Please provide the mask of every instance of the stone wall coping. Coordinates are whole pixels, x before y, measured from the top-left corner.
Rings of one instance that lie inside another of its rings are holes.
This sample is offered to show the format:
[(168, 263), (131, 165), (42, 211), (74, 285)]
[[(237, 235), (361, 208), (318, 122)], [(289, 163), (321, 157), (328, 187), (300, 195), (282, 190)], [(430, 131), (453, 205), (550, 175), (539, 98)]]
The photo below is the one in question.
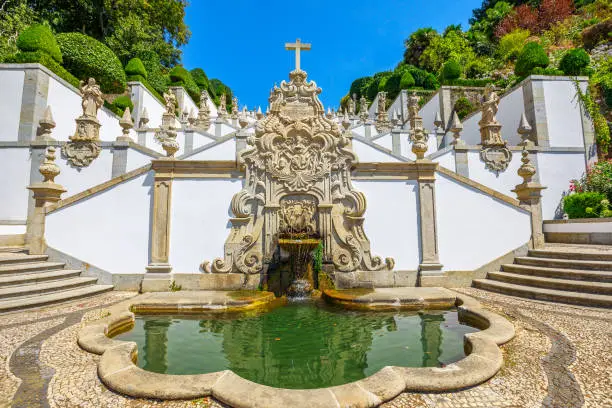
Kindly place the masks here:
[[(227, 141), (235, 138), (237, 131), (234, 131), (220, 138), (210, 135), (214, 140), (189, 152), (183, 154), (177, 157), (179, 159), (185, 159), (221, 144)], [(205, 132), (204, 133), (193, 130), (195, 132), (201, 133), (204, 135), (209, 136), (209, 134)]]
[(407, 367), (387, 366), (376, 373), (361, 380), (333, 387), (306, 390), (274, 388), (249, 381), (228, 370), (205, 374), (191, 375), (177, 375), (159, 374), (143, 370), (136, 365), (137, 343), (116, 340), (108, 337), (111, 333), (132, 326), (136, 315), (126, 310), (138, 304), (140, 296), (111, 307), (109, 316), (101, 320), (92, 322), (81, 329), (78, 336), (78, 345), (87, 351), (101, 356), (98, 365), (98, 374), (102, 382), (112, 390), (135, 398), (152, 398), (165, 400), (188, 399), (211, 396), (232, 407), (245, 408), (265, 407), (270, 408), (307, 408), (341, 406), (375, 407), (405, 391), (424, 392), (444, 392), (461, 389), (479, 384), (493, 377), (503, 365), (503, 355), (498, 346), (514, 338), (514, 327), (510, 322), (498, 315), (482, 308), (476, 300), (456, 292), (452, 292), (456, 298), (455, 304), (460, 314), (483, 331), (465, 334), (466, 357), (445, 367), (411, 368)]
[[(353, 139), (359, 140), (361, 142), (379, 151), (387, 154), (402, 161), (407, 162), (412, 162), (412, 160), (408, 158), (401, 155), (394, 154), (391, 150), (377, 144), (353, 132)], [(384, 136), (391, 132), (387, 132), (382, 134), (377, 135), (376, 139), (377, 138)]]
[(448, 177), (452, 178), (456, 181), (467, 185), (484, 193), (508, 204), (514, 207), (523, 211), (527, 211), (521, 207), (519, 200), (506, 195), (468, 178), (467, 178), (456, 173), (441, 166), (440, 165), (437, 169), (438, 172)]
[(580, 219), (570, 219), (548, 220), (543, 220), (544, 224), (570, 224), (593, 223), (612, 223), (612, 218), (582, 218)]

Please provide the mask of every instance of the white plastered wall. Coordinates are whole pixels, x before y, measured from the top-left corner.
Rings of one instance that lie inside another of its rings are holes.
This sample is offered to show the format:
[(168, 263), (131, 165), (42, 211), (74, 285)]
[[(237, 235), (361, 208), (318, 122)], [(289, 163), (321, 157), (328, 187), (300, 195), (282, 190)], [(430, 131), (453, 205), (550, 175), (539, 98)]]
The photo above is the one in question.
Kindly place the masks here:
[(0, 148), (0, 186), (2, 190), (0, 202), (0, 221), (22, 221), (27, 219), (28, 197), (31, 192), (25, 188), (29, 185), (31, 161), (29, 147), (23, 147), (21, 148)]
[(425, 129), (432, 131), (434, 129), (434, 125), (435, 117), (436, 113), (440, 111), (439, 92), (435, 92), (437, 93), (426, 103), (422, 107), (419, 111), (419, 115), (420, 115), (423, 121), (423, 125)]
[[(141, 86), (142, 94), (142, 98), (143, 110), (145, 106), (146, 107), (149, 119), (147, 126), (151, 128), (156, 128), (160, 127), (163, 113), (165, 112), (165, 108), (163, 104), (155, 97), (143, 86)], [(139, 124), (135, 124), (136, 126)]]
[(199, 273), (199, 265), (205, 260), (211, 261), (216, 258), (224, 256), (224, 243), (228, 236), (230, 229), (229, 218), (233, 216), (230, 209), (230, 205), (233, 195), (241, 190), (243, 181), (236, 179), (174, 179), (172, 190), (170, 245), (170, 255), (169, 260), (174, 272), (191, 273)]
[(150, 215), (152, 198), (153, 172), (148, 172), (47, 215), (45, 236), (49, 246), (110, 273), (144, 273), (149, 260)]
[(378, 150), (356, 139), (353, 139), (353, 151), (357, 156), (360, 162), (399, 162), (401, 161), (387, 153)]
[(0, 88), (2, 95), (0, 99), (0, 141), (14, 141), (18, 140), (18, 133), (22, 102), (24, 79), (26, 73), (22, 70), (0, 70)]
[(72, 167), (70, 163), (57, 151), (56, 158), (56, 163), (60, 168), (60, 173), (56, 178), (56, 182), (62, 185), (68, 191), (62, 196), (66, 197), (71, 196), (89, 188), (107, 181), (111, 179), (112, 171), (113, 154), (111, 148), (102, 148), (99, 155), (89, 166), (81, 168)]
[(187, 160), (215, 160), (219, 161), (224, 160), (236, 160), (236, 144), (235, 139), (230, 139), (226, 141), (211, 147), (202, 151), (189, 156), (184, 159)]
[(371, 243), (372, 254), (383, 258), (392, 257), (396, 261), (394, 270), (418, 270), (419, 261), (418, 198), (418, 189), (416, 181), (378, 180), (374, 181), (364, 180), (353, 180), (352, 183), (355, 189), (364, 193), (367, 201), (367, 209), (365, 213), (364, 230)]
[(497, 174), (485, 167), (485, 163), (480, 160), (480, 151), (468, 151), (468, 158), (469, 178), (477, 182), (511, 197), (517, 197), (512, 191), (516, 185), (522, 183), (523, 179), (516, 173), (521, 164), (521, 152), (516, 151), (512, 152), (512, 158), (506, 170)]
[(480, 191), (441, 174), (437, 172), (436, 187), (436, 203), (437, 225), (439, 256), (444, 271), (457, 271), (474, 270), (527, 243), (531, 237), (530, 215), (526, 212), (485, 194)]
[(547, 189), (542, 191), (542, 215), (544, 220), (550, 219), (561, 218), (562, 214), (561, 208), (563, 196), (569, 192), (569, 182), (573, 179), (579, 179), (583, 174), (585, 167), (585, 161), (584, 154), (579, 152), (570, 153), (552, 152), (540, 152), (538, 155), (538, 163), (540, 182)]
[(451, 149), (452, 150), (449, 150), (443, 154), (431, 160), (434, 162), (439, 163), (439, 165), (454, 172), (455, 172), (456, 166), (456, 162), (455, 151)]
[[(584, 140), (580, 107), (574, 82), (567, 80), (552, 80), (550, 81), (543, 81), (544, 98), (548, 131), (549, 142), (551, 147), (584, 147)], [(582, 84), (584, 89), (586, 85)]]
[(154, 158), (139, 151), (131, 148), (127, 149), (127, 162), (126, 171), (128, 172), (148, 164), (156, 158)]

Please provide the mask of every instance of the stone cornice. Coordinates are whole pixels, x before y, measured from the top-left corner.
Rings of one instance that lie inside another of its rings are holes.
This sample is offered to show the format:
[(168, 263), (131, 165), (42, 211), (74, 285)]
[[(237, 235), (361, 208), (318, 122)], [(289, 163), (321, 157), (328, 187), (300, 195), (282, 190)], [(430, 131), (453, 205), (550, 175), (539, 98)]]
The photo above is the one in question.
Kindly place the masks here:
[(237, 168), (236, 161), (199, 161), (177, 160), (160, 159), (152, 161), (152, 168), (155, 172), (155, 180), (163, 179), (186, 178), (221, 178), (232, 179), (244, 177), (244, 173)]
[(435, 172), (439, 166), (437, 163), (426, 160), (425, 161), (405, 162), (360, 162), (354, 165), (352, 177), (357, 180), (379, 179), (402, 180), (427, 180), (432, 181), (435, 177)]

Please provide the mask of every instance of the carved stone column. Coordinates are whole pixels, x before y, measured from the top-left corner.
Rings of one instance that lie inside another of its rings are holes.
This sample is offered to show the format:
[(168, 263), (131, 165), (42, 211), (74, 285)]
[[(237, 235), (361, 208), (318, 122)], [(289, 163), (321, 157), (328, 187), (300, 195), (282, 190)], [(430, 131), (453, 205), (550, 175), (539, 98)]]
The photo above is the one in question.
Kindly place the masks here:
[(511, 191), (515, 192), (522, 208), (530, 212), (531, 216), (531, 223), (532, 235), (530, 244), (531, 248), (536, 249), (544, 248), (545, 244), (545, 239), (543, 231), (543, 226), (541, 202), (541, 191), (546, 188), (536, 181), (533, 180), (536, 170), (529, 158), (529, 153), (526, 146), (523, 147), (521, 163), (523, 163), (517, 172), (525, 181), (517, 186)]
[(435, 197), (435, 171), (438, 164), (427, 160), (416, 160), (418, 172), (417, 178), (419, 191), (420, 236), (421, 240), (421, 262), (419, 266), (419, 273), (421, 286), (430, 286), (424, 277), (441, 275), (442, 266), (439, 262), (439, 258), (437, 238), (436, 206)]
[(44, 254), (47, 248), (44, 236), (45, 228), (46, 207), (51, 204), (60, 200), (62, 193), (67, 192), (64, 187), (54, 182), (54, 178), (60, 173), (60, 169), (55, 163), (55, 147), (49, 147), (46, 152), (45, 161), (39, 166), (39, 172), (43, 175), (44, 181), (34, 183), (26, 188), (32, 191), (35, 203), (34, 210), (29, 216), (27, 223), (26, 238), (26, 242), (29, 247), (29, 254), (36, 255)]
[(172, 280), (170, 273), (172, 268), (169, 262), (170, 221), (171, 213), (172, 177), (160, 177), (156, 175), (154, 183), (153, 200), (153, 208), (151, 228), (150, 253), (150, 263), (146, 268), (148, 272), (145, 276), (142, 283), (142, 292), (161, 291), (167, 291)]

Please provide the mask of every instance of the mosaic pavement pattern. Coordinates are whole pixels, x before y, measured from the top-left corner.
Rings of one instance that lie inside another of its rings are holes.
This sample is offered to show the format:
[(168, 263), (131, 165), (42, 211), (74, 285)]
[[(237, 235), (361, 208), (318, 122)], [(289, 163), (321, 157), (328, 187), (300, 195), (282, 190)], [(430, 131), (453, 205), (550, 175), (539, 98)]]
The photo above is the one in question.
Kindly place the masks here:
[[(612, 356), (610, 352), (612, 341), (612, 317), (607, 310), (539, 302), (506, 296), (471, 288), (461, 288), (459, 292), (475, 297), (488, 308), (506, 317), (515, 325), (516, 337), (502, 348), (505, 355), (505, 365), (493, 379), (479, 386), (452, 393), (430, 394), (405, 393), (381, 406), (385, 408), (408, 407), (412, 408), (533, 407), (612, 407)], [(104, 386), (97, 377), (96, 366), (99, 357), (81, 350), (76, 343), (77, 332), (84, 323), (103, 317), (106, 313), (105, 307), (131, 297), (134, 293), (112, 292), (88, 299), (39, 310), (0, 315), (0, 407), (166, 407), (217, 408), (225, 405), (207, 398), (190, 401), (164, 402), (129, 398), (115, 393)]]

